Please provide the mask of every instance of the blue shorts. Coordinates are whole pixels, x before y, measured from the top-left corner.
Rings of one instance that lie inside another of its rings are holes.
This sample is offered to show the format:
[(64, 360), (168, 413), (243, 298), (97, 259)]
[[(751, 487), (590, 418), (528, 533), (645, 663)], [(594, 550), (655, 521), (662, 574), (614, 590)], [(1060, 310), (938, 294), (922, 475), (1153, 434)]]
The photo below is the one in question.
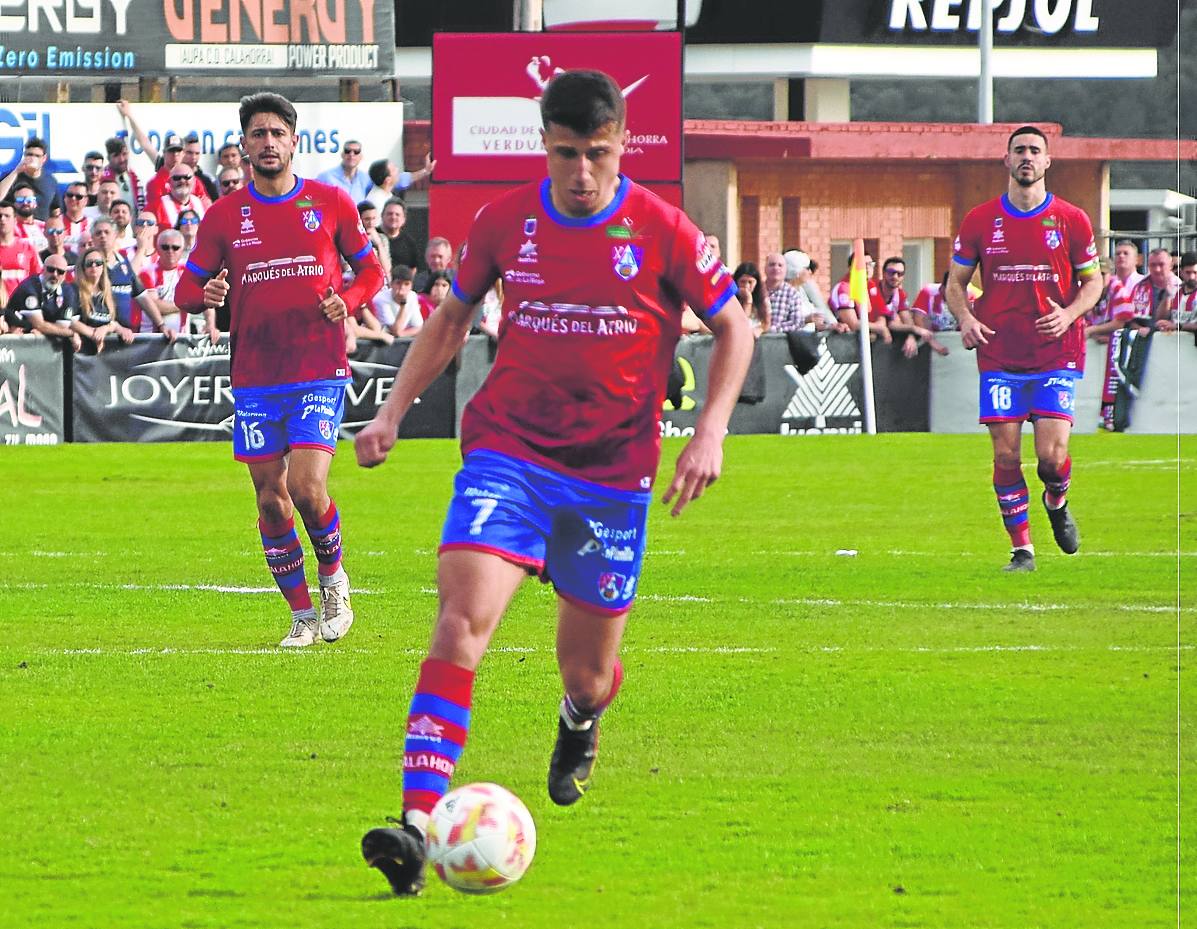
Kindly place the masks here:
[(495, 452), (480, 450), (469, 453), (455, 479), (455, 492), (445, 521), (440, 550), (467, 549), (492, 553), (540, 575), (541, 580), (552, 583), (560, 597), (597, 612), (618, 615), (632, 606), (643, 560), (647, 516), (652, 494), (609, 488), (574, 478)]
[(1023, 421), (1044, 418), (1062, 419), (1072, 424), (1075, 405), (1075, 383), (1079, 376), (1075, 371), (1058, 370), (1047, 372), (1020, 374), (997, 371), (980, 372), (980, 423)]
[(319, 448), (333, 455), (344, 410), (346, 384), (341, 381), (318, 381), (306, 383), (265, 388), (243, 388), (234, 390), (235, 420), (233, 430), (234, 459), (246, 462), (264, 461), (280, 458), (293, 448)]

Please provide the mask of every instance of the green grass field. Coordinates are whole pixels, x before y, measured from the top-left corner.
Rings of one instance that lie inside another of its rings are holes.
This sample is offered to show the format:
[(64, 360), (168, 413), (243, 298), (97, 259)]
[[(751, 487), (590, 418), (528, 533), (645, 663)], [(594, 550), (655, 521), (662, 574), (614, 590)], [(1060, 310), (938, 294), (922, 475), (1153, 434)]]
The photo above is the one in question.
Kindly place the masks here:
[[(1002, 574), (1008, 551), (989, 482), (988, 443), (983, 436), (892, 435), (877, 437), (730, 437), (724, 478), (678, 520), (656, 505), (640, 596), (625, 642), (626, 686), (608, 716), (593, 791), (575, 809), (555, 809), (543, 788), (557, 701), (551, 591), (531, 581), (522, 589), (479, 672), (472, 734), (455, 781), (498, 780), (525, 799), (539, 827), (538, 857), (523, 882), (495, 898), (465, 898), (434, 880), (420, 900), (396, 900), (357, 854), (361, 833), (398, 811), (405, 709), (434, 616), (434, 553), (458, 452), (451, 441), (404, 442), (381, 471), (359, 471), (346, 444), (334, 463), (332, 488), (341, 510), (358, 622), (344, 641), (287, 654), (275, 648), (289, 621), (262, 561), (248, 476), (224, 444), (75, 446), (7, 450), (0, 549), (1, 706), (0, 926), (183, 929), (541, 927), (1135, 929), (1197, 925), (1197, 684), (1192, 672), (1197, 610), (1197, 438), (1077, 436), (1072, 501), (1084, 544), (1072, 559), (1056, 551), (1040, 505), (1031, 512), (1040, 569), (1033, 575)], [(666, 444), (662, 489), (681, 443)]]

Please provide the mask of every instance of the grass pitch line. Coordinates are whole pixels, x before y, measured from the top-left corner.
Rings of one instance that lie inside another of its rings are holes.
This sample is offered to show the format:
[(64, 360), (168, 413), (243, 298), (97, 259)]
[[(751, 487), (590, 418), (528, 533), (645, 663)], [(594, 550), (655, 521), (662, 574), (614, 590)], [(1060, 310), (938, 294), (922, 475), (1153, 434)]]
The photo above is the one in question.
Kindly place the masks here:
[[(945, 603), (859, 599), (809, 598), (778, 598), (766, 602), (775, 605), (785, 605), (843, 607), (873, 607), (909, 610), (922, 609), (947, 610), (975, 610), (1049, 612), (1091, 609), (1088, 605), (1017, 603)], [(1189, 613), (1197, 612), (1197, 608), (1172, 606), (1133, 604), (1113, 604), (1106, 608), (1114, 611), (1171, 614), (1178, 612)], [(750, 598), (739, 598), (739, 602), (749, 604), (761, 602)]]
[[(39, 655), (69, 657), (88, 656), (111, 657), (130, 657), (159, 656), (164, 657), (294, 655), (313, 653), (325, 650), (321, 645), (303, 649), (283, 648), (276, 646), (252, 647), (212, 647), (182, 648), (176, 647), (98, 648), (37, 649)], [(623, 649), (623, 653), (717, 655), (772, 654), (780, 650), (771, 647), (727, 646), (662, 646), (645, 648), (629, 647)], [(490, 648), (489, 653), (526, 655), (533, 654), (555, 655), (555, 648), (505, 646)], [(387, 653), (422, 658), (427, 652), (426, 648), (407, 647), (396, 649), (386, 649)], [(334, 651), (360, 655), (375, 654), (380, 650), (336, 645)]]

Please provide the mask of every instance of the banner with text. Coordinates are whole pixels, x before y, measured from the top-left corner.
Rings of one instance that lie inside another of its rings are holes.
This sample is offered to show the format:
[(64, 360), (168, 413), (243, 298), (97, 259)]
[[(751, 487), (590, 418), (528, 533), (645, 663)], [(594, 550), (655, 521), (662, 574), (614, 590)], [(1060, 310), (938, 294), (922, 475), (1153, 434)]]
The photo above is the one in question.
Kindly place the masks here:
[[(229, 371), (229, 347), (227, 336), (214, 345), (205, 337), (181, 338), (170, 345), (159, 335), (139, 335), (128, 347), (111, 338), (100, 355), (77, 355), (74, 359), (74, 440), (81, 442), (118, 441), (229, 441), (235, 423)], [(348, 387), (340, 438), (349, 438), (372, 419), (388, 395), (411, 342), (402, 339), (389, 346), (363, 339), (350, 359), (352, 382)], [(452, 437), (454, 425), (454, 373), (452, 369), (440, 376), (418, 399), (400, 429), (400, 437)], [(0, 393), (0, 418), (4, 410)]]
[(524, 181), (544, 176), (545, 155), (540, 135), (539, 99), (549, 79), (563, 70), (596, 69), (609, 73), (620, 87), (626, 102), (629, 139), (621, 166), (635, 181), (682, 181), (682, 49), (680, 33), (617, 33), (435, 34), (433, 41), (433, 151), (438, 162), (435, 182), (470, 181)]
[(40, 335), (10, 336), (0, 339), (0, 445), (53, 445), (65, 442), (64, 380), (65, 357), (57, 340), (51, 341)]
[[(89, 150), (103, 152), (106, 138), (116, 135), (127, 136), (131, 150), (130, 167), (144, 182), (154, 173), (153, 165), (113, 104), (0, 103), (0, 177), (18, 167), (26, 138), (37, 136), (47, 144), (49, 158), (46, 167), (61, 183), (81, 177), (83, 157)], [(308, 178), (339, 164), (342, 145), (352, 139), (363, 143), (362, 167), (379, 158), (403, 164), (403, 108), (401, 103), (296, 103), (298, 146), (293, 165), (297, 174)], [(160, 152), (166, 135), (196, 133), (203, 149), (199, 167), (214, 175), (219, 147), (228, 142), (236, 142), (241, 134), (236, 100), (225, 103), (137, 103), (132, 113), (150, 141)]]
[(291, 0), (105, 0), (6, 0), (0, 6), (0, 77), (46, 75), (60, 78), (178, 76), (193, 74), (229, 75), (350, 77), (393, 74), (395, 37), (394, 5), (370, 0)]

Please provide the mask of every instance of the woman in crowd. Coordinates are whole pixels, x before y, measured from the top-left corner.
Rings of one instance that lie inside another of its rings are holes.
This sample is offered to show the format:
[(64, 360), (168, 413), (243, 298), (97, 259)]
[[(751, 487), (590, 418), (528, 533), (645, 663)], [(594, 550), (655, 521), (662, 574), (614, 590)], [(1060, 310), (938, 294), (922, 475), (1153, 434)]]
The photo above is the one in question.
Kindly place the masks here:
[(107, 270), (107, 264), (103, 250), (92, 247), (84, 249), (76, 267), (75, 282), (79, 296), (80, 316), (72, 321), (71, 328), (83, 338), (93, 343), (96, 355), (103, 351), (106, 336), (114, 332), (127, 344), (133, 343), (134, 333), (119, 322), (116, 315), (115, 302)]
[(752, 262), (744, 262), (737, 266), (732, 276), (737, 286), (737, 298), (741, 307), (748, 317), (752, 326), (754, 337), (758, 338), (764, 332), (769, 330), (771, 313), (769, 299), (760, 270)]
[(183, 262), (193, 248), (197, 234), (201, 216), (194, 210), (188, 209), (180, 212), (175, 226), (184, 236), (184, 253)]
[(428, 279), (425, 292), (419, 295), (422, 316), (426, 321), (431, 314), (446, 298), (450, 292), (451, 282), (447, 274), (442, 271), (432, 272)]

